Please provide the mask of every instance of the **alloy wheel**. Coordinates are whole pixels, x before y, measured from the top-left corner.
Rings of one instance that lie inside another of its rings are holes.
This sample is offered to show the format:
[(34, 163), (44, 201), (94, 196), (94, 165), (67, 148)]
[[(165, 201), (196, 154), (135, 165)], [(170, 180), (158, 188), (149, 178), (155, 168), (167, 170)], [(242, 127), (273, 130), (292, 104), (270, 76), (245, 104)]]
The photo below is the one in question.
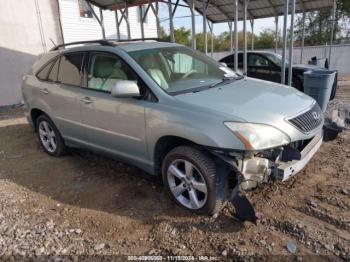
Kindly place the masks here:
[(38, 129), (41, 142), (44, 147), (48, 152), (53, 153), (56, 151), (57, 145), (56, 136), (54, 131), (50, 124), (46, 121), (41, 121)]
[(171, 192), (178, 202), (184, 206), (190, 209), (199, 209), (203, 207), (207, 201), (208, 189), (206, 182), (203, 176), (199, 170), (190, 162), (186, 160), (182, 159), (175, 159), (169, 166), (167, 172), (167, 178), (169, 187)]

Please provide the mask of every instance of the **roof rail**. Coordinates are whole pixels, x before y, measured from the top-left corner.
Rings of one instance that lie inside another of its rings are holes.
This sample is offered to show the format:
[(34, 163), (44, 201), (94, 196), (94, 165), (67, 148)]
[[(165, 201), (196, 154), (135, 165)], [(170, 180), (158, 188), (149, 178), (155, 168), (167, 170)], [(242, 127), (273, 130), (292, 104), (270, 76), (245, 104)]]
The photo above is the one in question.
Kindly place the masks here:
[(58, 45), (51, 49), (50, 51), (54, 51), (64, 47), (72, 45), (87, 44), (92, 44), (96, 43), (101, 45), (104, 46), (115, 46), (114, 44), (106, 40), (92, 40), (90, 41), (82, 41), (74, 42)]
[(120, 42), (120, 43), (123, 42), (127, 42), (144, 41), (154, 41), (163, 42), (165, 41), (159, 38), (134, 38), (132, 39), (110, 39), (108, 40), (113, 41), (117, 43)]

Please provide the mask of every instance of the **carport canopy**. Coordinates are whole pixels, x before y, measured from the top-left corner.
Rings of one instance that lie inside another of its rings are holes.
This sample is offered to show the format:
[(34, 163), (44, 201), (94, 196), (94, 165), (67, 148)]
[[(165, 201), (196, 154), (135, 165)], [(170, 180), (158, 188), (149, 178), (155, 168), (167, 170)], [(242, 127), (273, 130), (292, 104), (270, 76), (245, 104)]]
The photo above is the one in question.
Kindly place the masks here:
[[(219, 23), (233, 21), (235, 20), (234, 14), (235, 10), (234, 5), (234, 0), (208, 0), (206, 1), (198, 0), (194, 2), (194, 9), (203, 16), (205, 6), (206, 7), (207, 5), (206, 18), (213, 23)], [(248, 0), (249, 4), (247, 10), (247, 19), (255, 19), (272, 17), (284, 15), (284, 0)], [(119, 10), (128, 7), (138, 6), (156, 2), (168, 3), (168, 0), (100, 0), (87, 0), (87, 1), (100, 8), (107, 10)], [(329, 7), (333, 7), (333, 0), (300, 0), (295, 2), (295, 13), (298, 13), (314, 11)], [(238, 7), (239, 12), (238, 16), (238, 20), (243, 20), (244, 0), (238, 0)], [(193, 2), (190, 0), (182, 0), (189, 6)], [(173, 0), (173, 5), (177, 5), (179, 1), (177, 0)]]
[[(147, 5), (146, 12), (139, 11), (142, 39), (144, 39), (144, 22), (148, 12), (151, 9), (155, 15), (157, 20), (158, 38), (160, 34), (159, 3), (167, 3), (169, 14), (170, 40), (175, 43), (173, 18), (178, 6), (188, 7), (191, 11), (192, 25), (192, 48), (196, 50), (195, 10), (203, 16), (204, 51), (208, 53), (207, 25), (213, 35), (214, 24), (219, 23), (227, 22), (230, 28), (231, 42), (231, 51), (235, 51), (234, 62), (235, 70), (238, 71), (238, 46), (237, 23), (239, 20), (243, 21), (244, 46), (243, 49), (243, 74), (247, 75), (247, 38), (246, 21), (250, 19), (252, 31), (252, 49), (254, 49), (254, 19), (275, 17), (275, 52), (277, 52), (278, 24), (278, 16), (284, 16), (283, 29), (282, 62), (281, 75), (281, 83), (285, 85), (286, 59), (287, 37), (287, 17), (290, 12), (291, 18), (289, 52), (288, 77), (288, 85), (292, 85), (292, 79), (294, 28), (294, 15), (297, 13), (303, 13), (303, 23), (301, 61), (303, 52), (304, 38), (305, 12), (315, 11), (321, 9), (333, 7), (332, 24), (332, 28), (330, 40), (330, 44), (332, 47), (336, 4), (336, 0), (183, 0), (184, 3), (180, 3), (180, 0), (86, 0), (96, 18), (102, 27), (103, 37), (105, 38), (102, 9), (107, 10), (114, 10), (116, 15), (116, 22), (118, 37), (120, 40), (119, 27), (124, 18), (127, 25), (128, 37), (130, 40), (130, 27), (128, 19), (128, 7)], [(90, 4), (92, 4), (100, 8), (100, 18), (97, 17)], [(331, 51), (330, 46), (328, 59), (330, 65)], [(211, 47), (211, 51), (213, 55), (213, 38), (212, 36)], [(233, 42), (233, 21), (234, 23), (234, 45)], [(118, 18), (118, 10), (121, 14), (121, 19)]]

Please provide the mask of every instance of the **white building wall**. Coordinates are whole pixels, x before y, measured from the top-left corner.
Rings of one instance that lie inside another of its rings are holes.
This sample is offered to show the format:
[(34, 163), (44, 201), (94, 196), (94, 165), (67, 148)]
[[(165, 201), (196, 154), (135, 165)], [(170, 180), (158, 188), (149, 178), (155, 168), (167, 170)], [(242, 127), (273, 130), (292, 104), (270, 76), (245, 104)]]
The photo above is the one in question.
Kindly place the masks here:
[(0, 0), (0, 106), (20, 103), (22, 99), (21, 96), (21, 85), (23, 76), (28, 71), (38, 55), (54, 47), (50, 39), (56, 43), (62, 42), (61, 35), (58, 12), (57, 1), (39, 0), (18, 0), (14, 1)]
[[(62, 28), (65, 42), (83, 41), (86, 40), (102, 39), (102, 30), (96, 18), (84, 18), (80, 17), (78, 0), (59, 0)], [(104, 10), (103, 13), (106, 38), (113, 39), (117, 39), (117, 33), (115, 15), (115, 11)], [(141, 26), (137, 18), (138, 13), (137, 10), (138, 7), (131, 7), (129, 10), (129, 18), (131, 38), (141, 38)], [(157, 37), (157, 32), (156, 19), (151, 9), (149, 10), (147, 23), (144, 23), (144, 27), (145, 37)], [(127, 27), (125, 21), (123, 21), (120, 28), (121, 39), (127, 39)], [(94, 7), (95, 12), (99, 18), (100, 13), (99, 8)], [(121, 14), (118, 10), (118, 17), (121, 18)]]
[[(66, 42), (97, 39), (102, 39), (102, 30), (95, 18), (81, 18), (79, 11), (78, 0), (15, 0), (17, 1), (0, 0), (0, 106), (15, 104), (22, 102), (21, 91), (21, 87), (23, 75), (28, 71), (36, 59), (38, 54), (48, 51), (55, 45), (52, 42), (59, 44), (63, 42), (62, 33), (65, 41)], [(104, 11), (104, 23), (107, 38), (117, 38), (117, 34), (115, 16), (115, 12)], [(129, 8), (130, 29), (132, 38), (141, 38), (141, 34), (140, 23), (137, 22), (137, 7)], [(145, 37), (157, 37), (156, 19), (152, 11), (153, 10), (149, 10), (147, 23), (144, 23)], [(127, 39), (127, 34), (126, 23), (123, 21), (120, 28), (121, 38)], [(95, 7), (96, 14), (99, 15), (99, 9)], [(119, 11), (119, 18), (122, 16)]]

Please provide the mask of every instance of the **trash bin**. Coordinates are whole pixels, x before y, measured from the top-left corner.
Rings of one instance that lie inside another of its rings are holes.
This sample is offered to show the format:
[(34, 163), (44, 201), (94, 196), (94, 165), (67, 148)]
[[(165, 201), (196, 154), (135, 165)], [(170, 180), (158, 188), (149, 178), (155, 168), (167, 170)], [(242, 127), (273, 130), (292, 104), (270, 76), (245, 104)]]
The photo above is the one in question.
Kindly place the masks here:
[(327, 105), (330, 99), (333, 84), (336, 73), (335, 71), (325, 70), (311, 70), (304, 73), (304, 92), (315, 99), (324, 113), (326, 111)]
[(312, 57), (308, 62), (309, 65), (313, 65), (317, 66), (321, 68), (327, 68), (328, 70), (328, 59), (326, 58), (318, 58), (315, 56), (316, 57)]

